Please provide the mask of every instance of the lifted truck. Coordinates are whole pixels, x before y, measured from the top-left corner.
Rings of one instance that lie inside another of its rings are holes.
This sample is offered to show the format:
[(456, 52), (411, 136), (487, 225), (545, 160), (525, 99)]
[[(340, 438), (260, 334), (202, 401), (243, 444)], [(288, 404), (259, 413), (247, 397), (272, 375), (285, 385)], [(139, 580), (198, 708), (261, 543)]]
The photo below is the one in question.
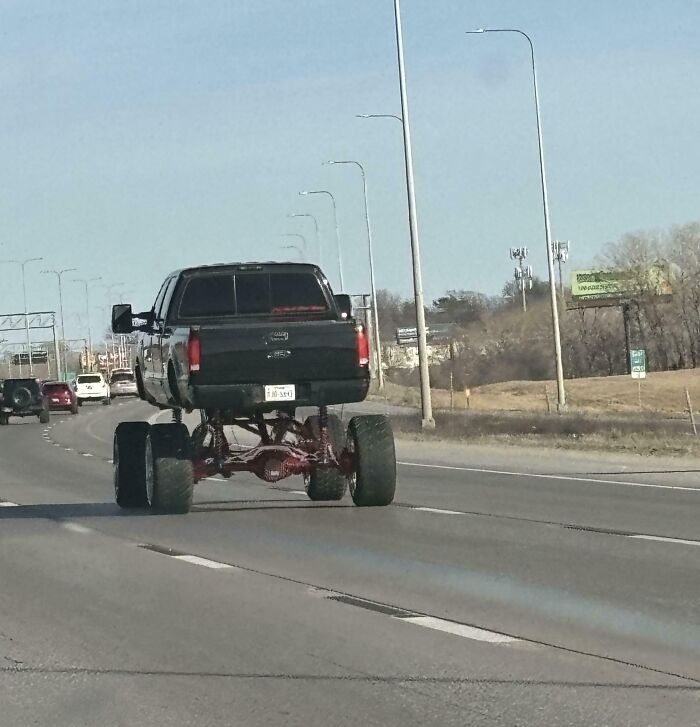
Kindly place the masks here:
[[(292, 475), (303, 475), (308, 498), (317, 501), (341, 500), (348, 487), (356, 506), (385, 506), (393, 501), (397, 479), (393, 432), (386, 416), (353, 416), (346, 431), (339, 417), (328, 412), (328, 406), (363, 401), (369, 388), (369, 342), (364, 326), (353, 318), (348, 295), (334, 295), (324, 275), (316, 265), (284, 263), (235, 263), (183, 269), (167, 276), (150, 311), (134, 314), (129, 304), (113, 306), (112, 329), (117, 334), (137, 333), (135, 373), (139, 396), (150, 404), (173, 412), (172, 423), (122, 422), (114, 435), (114, 483), (116, 502), (123, 508), (147, 508), (170, 513), (185, 513), (191, 509), (194, 483), (217, 474), (227, 479), (237, 472), (251, 472), (271, 484)], [(256, 446), (244, 447), (227, 439), (225, 426), (238, 427), (260, 438)], [(191, 433), (182, 421), (183, 412), (199, 410), (201, 420)], [(312, 407), (318, 411), (301, 422), (295, 415), (299, 407)]]

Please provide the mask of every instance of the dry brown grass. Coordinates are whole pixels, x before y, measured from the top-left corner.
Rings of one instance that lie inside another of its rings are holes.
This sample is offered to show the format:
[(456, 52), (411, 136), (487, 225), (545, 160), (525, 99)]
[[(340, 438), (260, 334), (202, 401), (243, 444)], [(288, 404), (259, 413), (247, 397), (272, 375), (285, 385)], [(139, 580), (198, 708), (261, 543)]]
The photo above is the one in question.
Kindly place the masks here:
[[(639, 394), (641, 384), (641, 411), (648, 414), (660, 414), (667, 418), (687, 418), (685, 394), (685, 387), (689, 389), (694, 409), (700, 412), (700, 368), (687, 370), (651, 373), (639, 383), (627, 376), (596, 377), (566, 380), (567, 397), (570, 410), (595, 414), (628, 413), (640, 413)], [(468, 407), (474, 411), (527, 412), (543, 412), (547, 410), (545, 392), (546, 385), (553, 407), (556, 403), (556, 382), (510, 381), (472, 388)], [(419, 406), (419, 391), (414, 388), (401, 386), (387, 382), (386, 398), (390, 403), (414, 406)], [(433, 388), (433, 406), (437, 409), (450, 409), (450, 391)], [(466, 410), (467, 400), (464, 392), (454, 392), (454, 405), (456, 410)]]

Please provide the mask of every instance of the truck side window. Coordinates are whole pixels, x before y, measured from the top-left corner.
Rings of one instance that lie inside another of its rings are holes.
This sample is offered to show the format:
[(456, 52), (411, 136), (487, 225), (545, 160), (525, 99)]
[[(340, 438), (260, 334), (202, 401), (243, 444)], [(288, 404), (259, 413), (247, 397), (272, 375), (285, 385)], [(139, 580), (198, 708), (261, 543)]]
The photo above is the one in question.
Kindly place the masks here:
[(165, 321), (172, 298), (173, 291), (176, 285), (179, 276), (172, 276), (167, 282), (166, 288), (160, 306), (159, 310), (156, 311), (156, 316), (157, 320)]
[(166, 279), (162, 285), (159, 291), (153, 306), (153, 311), (157, 318), (166, 290), (171, 279)]

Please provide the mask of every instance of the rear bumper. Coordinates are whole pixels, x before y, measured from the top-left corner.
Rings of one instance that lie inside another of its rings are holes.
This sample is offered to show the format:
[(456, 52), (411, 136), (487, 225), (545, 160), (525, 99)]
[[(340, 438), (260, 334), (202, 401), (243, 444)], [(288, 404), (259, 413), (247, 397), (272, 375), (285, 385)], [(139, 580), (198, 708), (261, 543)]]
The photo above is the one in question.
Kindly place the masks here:
[(124, 388), (112, 388), (109, 394), (113, 397), (124, 396), (138, 396), (138, 391), (136, 385), (132, 387)]
[(199, 385), (194, 381), (187, 389), (188, 408), (197, 409), (218, 409), (236, 415), (243, 416), (258, 412), (267, 412), (292, 407), (313, 407), (358, 402), (366, 398), (369, 386), (369, 378), (360, 378), (349, 380), (332, 380), (308, 382), (295, 382), (297, 399), (288, 401), (265, 401), (264, 384)]
[(77, 399), (80, 401), (101, 401), (107, 398), (109, 398), (109, 394), (102, 393), (98, 394), (91, 393), (89, 394), (76, 394)]
[(20, 417), (36, 416), (46, 409), (39, 407), (27, 409), (17, 410), (7, 407), (3, 407), (0, 410), (1, 413), (9, 416)]

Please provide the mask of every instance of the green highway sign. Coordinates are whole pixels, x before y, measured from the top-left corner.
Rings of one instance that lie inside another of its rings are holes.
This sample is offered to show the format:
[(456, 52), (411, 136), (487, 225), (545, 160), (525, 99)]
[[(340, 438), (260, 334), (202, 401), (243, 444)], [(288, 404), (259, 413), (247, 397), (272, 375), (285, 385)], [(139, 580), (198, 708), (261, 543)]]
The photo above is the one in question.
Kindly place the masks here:
[(632, 378), (637, 378), (639, 379), (646, 378), (646, 353), (644, 349), (632, 349), (630, 352), (630, 371)]

